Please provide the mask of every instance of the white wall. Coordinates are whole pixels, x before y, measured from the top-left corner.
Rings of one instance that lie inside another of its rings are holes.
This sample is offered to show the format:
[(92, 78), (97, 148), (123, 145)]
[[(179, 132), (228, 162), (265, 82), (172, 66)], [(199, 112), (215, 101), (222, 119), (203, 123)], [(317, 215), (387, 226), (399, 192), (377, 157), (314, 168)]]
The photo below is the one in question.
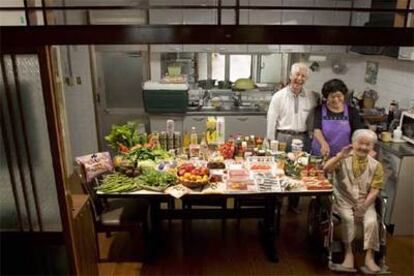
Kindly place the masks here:
[[(72, 157), (73, 159), (78, 156), (96, 152), (98, 151), (98, 147), (94, 103), (88, 46), (69, 46), (73, 80), (72, 86), (65, 81), (63, 91), (65, 99), (65, 108), (67, 115), (69, 133)], [(63, 78), (70, 76), (69, 64), (67, 61), (66, 46), (61, 46), (62, 69)], [(81, 84), (77, 83), (76, 78), (80, 78)]]
[[(338, 78), (343, 80), (350, 90), (354, 90), (356, 94), (368, 88), (376, 90), (379, 95), (379, 99), (376, 105), (378, 107), (387, 107), (392, 100), (398, 101), (401, 108), (409, 108), (409, 100), (414, 100), (414, 62), (410, 61), (404, 61), (389, 57), (381, 56), (370, 56), (350, 53), (350, 54), (337, 56), (345, 63), (347, 70), (345, 74), (334, 74), (331, 68), (331, 55), (326, 62), (320, 62), (321, 67), (319, 72), (313, 72), (305, 85), (308, 89), (320, 92), (323, 83), (333, 78)], [(374, 86), (364, 81), (367, 61), (379, 62), (379, 66), (377, 82)]]

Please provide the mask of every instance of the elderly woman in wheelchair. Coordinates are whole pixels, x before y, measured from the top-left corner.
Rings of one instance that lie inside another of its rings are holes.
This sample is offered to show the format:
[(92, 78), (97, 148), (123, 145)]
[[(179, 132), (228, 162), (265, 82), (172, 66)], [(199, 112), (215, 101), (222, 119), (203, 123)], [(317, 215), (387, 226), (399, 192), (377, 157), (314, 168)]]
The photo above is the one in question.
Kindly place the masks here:
[(355, 236), (355, 223), (362, 222), (363, 226), (364, 248), (366, 251), (364, 269), (369, 272), (375, 273), (380, 271), (380, 267), (375, 263), (374, 252), (379, 250), (379, 232), (377, 218), (377, 214), (375, 208), (375, 200), (383, 186), (383, 169), (381, 164), (372, 157), (369, 154), (377, 140), (376, 134), (370, 130), (365, 129), (361, 129), (354, 132), (352, 139), (352, 145), (345, 146), (336, 156), (327, 161), (324, 168), (325, 172), (334, 174), (334, 194), (335, 196), (334, 207), (341, 217), (342, 224), (342, 239), (345, 245), (345, 256), (342, 264), (334, 264), (333, 270), (352, 272), (356, 271), (354, 267), (354, 257), (352, 247), (352, 242)]

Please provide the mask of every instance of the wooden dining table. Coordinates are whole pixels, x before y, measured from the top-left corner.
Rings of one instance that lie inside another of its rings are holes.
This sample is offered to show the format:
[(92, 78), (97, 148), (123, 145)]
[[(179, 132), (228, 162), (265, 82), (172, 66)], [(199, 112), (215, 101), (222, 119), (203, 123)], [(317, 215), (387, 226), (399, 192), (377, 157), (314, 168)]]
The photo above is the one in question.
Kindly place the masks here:
[(234, 218), (238, 219), (253, 218), (262, 219), (259, 223), (260, 235), (260, 241), (264, 251), (269, 261), (278, 263), (279, 259), (275, 242), (278, 231), (280, 227), (280, 210), (283, 197), (291, 195), (306, 196), (328, 196), (332, 194), (332, 189), (324, 190), (307, 190), (303, 189), (299, 190), (272, 192), (234, 192), (208, 193), (203, 193), (199, 191), (193, 191), (180, 197), (180, 200), (191, 199), (192, 202), (197, 202), (197, 199), (223, 199), (246, 200), (252, 199), (259, 200), (261, 204), (252, 208), (193, 208), (189, 209), (185, 208), (171, 208), (165, 209), (160, 207), (162, 202), (165, 202), (171, 199), (171, 195), (166, 193), (143, 190), (125, 193), (107, 193), (97, 192), (98, 197), (103, 199), (116, 198), (136, 198), (149, 200), (150, 208), (149, 223), (150, 227), (149, 240), (150, 247), (151, 252), (147, 252), (153, 261), (156, 257), (156, 251), (159, 242), (157, 238), (161, 233), (161, 221), (175, 219), (189, 220), (194, 219), (223, 219)]

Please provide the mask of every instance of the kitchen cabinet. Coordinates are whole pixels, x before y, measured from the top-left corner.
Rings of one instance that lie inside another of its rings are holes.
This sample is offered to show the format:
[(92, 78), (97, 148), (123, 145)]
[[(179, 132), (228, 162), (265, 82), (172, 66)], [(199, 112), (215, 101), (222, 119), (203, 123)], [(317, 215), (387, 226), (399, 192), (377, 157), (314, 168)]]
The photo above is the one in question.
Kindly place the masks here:
[(388, 200), (386, 211), (385, 222), (394, 235), (414, 235), (414, 217), (412, 213), (414, 206), (412, 199), (414, 195), (414, 187), (413, 183), (414, 175), (414, 147), (406, 143), (403, 144), (387, 143), (378, 142), (378, 159), (383, 164), (385, 185), (384, 190)]
[(246, 53), (247, 51), (247, 45), (239, 44), (222, 44), (218, 45), (215, 45), (215, 52), (222, 53)]
[(318, 53), (322, 54), (337, 53), (346, 53), (347, 49), (347, 47), (346, 46), (328, 45), (311, 45), (310, 48), (310, 52), (313, 53), (317, 54)]
[(173, 52), (183, 52), (183, 45), (177, 44), (165, 44), (161, 45), (151, 45), (151, 52), (156, 53)]
[(398, 59), (405, 60), (409, 60), (413, 61), (414, 59), (414, 47), (401, 47), (400, 46), (399, 51)]
[(211, 53), (215, 51), (215, 45), (211, 44), (191, 44), (187, 45), (183, 45), (183, 51), (186, 52), (194, 52), (207, 53)]
[(330, 53), (332, 49), (332, 47), (328, 45), (312, 45), (310, 48), (310, 52), (313, 53)]
[(227, 140), (231, 135), (241, 134), (244, 135), (250, 135), (255, 134), (253, 135), (264, 137), (266, 133), (266, 116), (262, 115), (254, 115), (256, 116), (248, 115), (239, 115), (235, 116), (225, 116), (225, 136)]
[(151, 132), (157, 132), (166, 131), (166, 123), (168, 119), (174, 120), (175, 124), (174, 131), (178, 131), (182, 133), (183, 131), (183, 118), (182, 116), (158, 115), (154, 115), (152, 114), (148, 117), (150, 117), (150, 126)]
[(186, 52), (202, 52), (207, 53), (211, 52), (220, 53), (247, 53), (247, 49), (248, 47), (247, 45), (239, 44), (220, 45), (198, 44), (189, 44), (187, 45), (183, 45), (183, 51)]
[(330, 45), (331, 50), (329, 51), (332, 53), (347, 53), (348, 48), (347, 47), (347, 46), (332, 45), (331, 47)]
[(307, 45), (281, 45), (280, 48), (281, 52), (284, 53), (298, 53), (309, 52), (311, 47)]
[(247, 45), (248, 52), (251, 53), (279, 53), (280, 51), (280, 45)]

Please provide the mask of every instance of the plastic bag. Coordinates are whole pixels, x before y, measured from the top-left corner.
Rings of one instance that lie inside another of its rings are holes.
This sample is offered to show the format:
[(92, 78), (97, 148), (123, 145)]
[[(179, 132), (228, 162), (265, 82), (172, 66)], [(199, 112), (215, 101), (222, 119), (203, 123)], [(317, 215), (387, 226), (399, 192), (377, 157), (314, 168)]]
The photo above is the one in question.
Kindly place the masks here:
[(106, 172), (111, 171), (114, 169), (111, 157), (109, 152), (102, 152), (98, 153), (90, 154), (84, 156), (76, 157), (76, 162), (81, 166), (86, 182), (90, 182), (94, 178)]

